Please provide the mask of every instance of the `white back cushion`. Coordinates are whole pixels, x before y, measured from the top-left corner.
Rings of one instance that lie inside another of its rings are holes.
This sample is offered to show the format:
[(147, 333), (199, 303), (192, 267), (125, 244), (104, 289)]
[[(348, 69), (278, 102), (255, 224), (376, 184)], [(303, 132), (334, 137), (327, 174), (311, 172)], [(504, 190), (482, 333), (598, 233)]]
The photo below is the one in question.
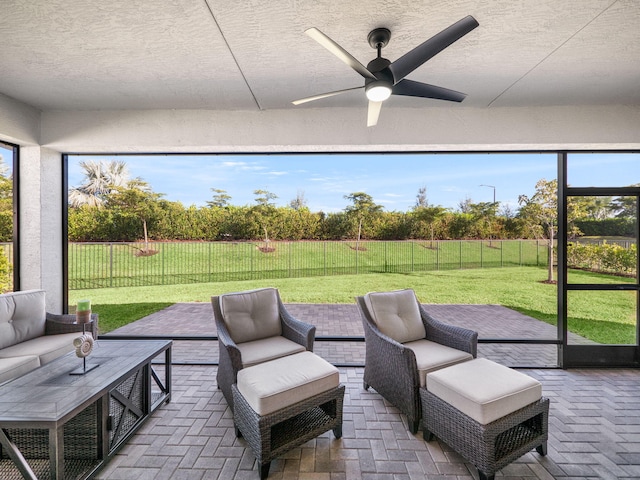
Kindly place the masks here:
[(0, 295), (0, 348), (4, 348), (30, 339), (44, 335), (45, 331), (46, 314), (45, 305), (45, 291), (41, 290), (29, 290), (25, 291), (15, 292)]
[(426, 332), (419, 312), (417, 299), (412, 289), (385, 292), (374, 292), (366, 294), (364, 298), (365, 302), (373, 320), (381, 332), (400, 343), (424, 339)]
[(277, 292), (275, 288), (264, 288), (255, 290), (221, 295), (219, 298), (220, 306), (226, 326), (232, 338), (236, 343), (240, 343), (257, 340), (264, 338), (281, 335), (282, 331), (280, 319)]

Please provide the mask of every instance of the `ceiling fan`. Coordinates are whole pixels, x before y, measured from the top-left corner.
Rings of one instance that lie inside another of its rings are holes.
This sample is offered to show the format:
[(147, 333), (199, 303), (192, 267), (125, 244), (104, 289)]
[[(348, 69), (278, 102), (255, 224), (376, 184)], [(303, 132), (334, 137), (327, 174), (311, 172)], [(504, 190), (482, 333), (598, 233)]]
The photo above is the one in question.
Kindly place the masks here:
[(296, 100), (291, 103), (297, 105), (363, 88), (369, 101), (368, 110), (367, 126), (376, 126), (383, 101), (391, 95), (398, 95), (438, 99), (457, 102), (464, 100), (466, 94), (441, 87), (405, 79), (405, 77), (441, 51), (480, 25), (472, 16), (467, 16), (442, 31), (408, 52), (393, 62), (381, 56), (382, 50), (390, 40), (391, 32), (385, 28), (377, 28), (368, 33), (368, 44), (377, 51), (377, 58), (368, 63), (367, 68), (333, 40), (316, 28), (310, 28), (304, 32), (366, 79), (363, 86), (324, 93)]

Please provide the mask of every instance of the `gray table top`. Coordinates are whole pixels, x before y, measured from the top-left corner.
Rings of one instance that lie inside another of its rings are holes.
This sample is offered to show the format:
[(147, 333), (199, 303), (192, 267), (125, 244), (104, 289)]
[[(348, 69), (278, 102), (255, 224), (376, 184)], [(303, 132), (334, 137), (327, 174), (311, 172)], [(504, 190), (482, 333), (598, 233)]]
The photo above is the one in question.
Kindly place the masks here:
[(71, 375), (70, 372), (83, 367), (83, 360), (72, 352), (5, 384), (0, 387), (0, 427), (19, 426), (25, 422), (34, 428), (40, 427), (47, 428), (54, 424), (66, 422), (79, 411), (95, 401), (116, 385), (131, 372), (161, 353), (171, 345), (171, 341), (161, 340), (139, 340), (133, 341), (99, 340), (90, 356), (86, 358), (87, 366), (98, 364), (99, 366), (83, 375)]

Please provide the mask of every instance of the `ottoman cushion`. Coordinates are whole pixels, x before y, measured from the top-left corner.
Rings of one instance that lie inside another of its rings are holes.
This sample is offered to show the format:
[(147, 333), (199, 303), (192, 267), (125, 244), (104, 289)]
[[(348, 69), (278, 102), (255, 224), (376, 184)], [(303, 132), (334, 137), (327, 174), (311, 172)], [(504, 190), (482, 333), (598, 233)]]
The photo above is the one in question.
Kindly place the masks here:
[(237, 387), (239, 391), (256, 413), (263, 416), (339, 386), (339, 372), (337, 368), (311, 352), (306, 351), (301, 353), (286, 356), (240, 370), (237, 377)]
[(427, 390), (481, 424), (486, 425), (496, 420), (520, 409), (540, 399), (543, 391), (540, 382), (524, 374), (486, 359), (480, 358), (461, 363), (427, 374)]

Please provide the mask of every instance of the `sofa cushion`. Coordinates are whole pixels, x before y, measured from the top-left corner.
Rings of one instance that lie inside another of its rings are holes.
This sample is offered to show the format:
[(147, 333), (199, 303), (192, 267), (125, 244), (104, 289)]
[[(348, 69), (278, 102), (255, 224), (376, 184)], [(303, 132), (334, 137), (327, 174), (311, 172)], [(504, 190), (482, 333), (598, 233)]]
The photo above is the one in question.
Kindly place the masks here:
[(34, 369), (38, 368), (40, 364), (38, 356), (34, 355), (24, 355), (8, 358), (0, 358), (0, 383), (3, 383), (12, 379), (23, 375)]
[(373, 292), (365, 295), (364, 299), (372, 318), (379, 330), (384, 334), (400, 343), (413, 341), (425, 338), (426, 332), (421, 317), (415, 292), (410, 289), (387, 292)]
[(421, 387), (425, 387), (427, 380), (427, 374), (434, 371), (453, 365), (473, 359), (473, 356), (469, 353), (428, 340), (419, 340), (405, 343), (404, 346), (411, 349), (415, 354)]
[(306, 351), (305, 347), (282, 336), (275, 336), (249, 342), (238, 343), (237, 346), (241, 353), (242, 359), (242, 364), (244, 368), (285, 356)]
[(41, 365), (48, 363), (58, 357), (74, 350), (73, 340), (82, 334), (79, 333), (68, 333), (62, 334), (42, 336), (8, 347), (0, 349), (0, 359), (29, 355), (37, 356)]
[(219, 299), (221, 312), (230, 335), (236, 343), (248, 342), (268, 337), (281, 335), (282, 330), (279, 312), (278, 294), (276, 288), (265, 288), (256, 290), (221, 295)]
[(45, 292), (42, 290), (26, 290), (28, 291), (14, 292), (0, 295), (0, 349), (41, 336), (45, 334), (46, 311), (45, 310)]
[(540, 399), (542, 394), (542, 386), (538, 381), (520, 372), (483, 358), (478, 358), (449, 367), (427, 374), (427, 390), (481, 424), (485, 425), (516, 411)]
[(339, 385), (339, 370), (320, 357), (310, 352), (306, 351), (298, 354), (291, 355), (243, 369), (238, 372), (237, 381), (238, 390), (257, 413), (263, 416), (295, 404), (336, 387)]

